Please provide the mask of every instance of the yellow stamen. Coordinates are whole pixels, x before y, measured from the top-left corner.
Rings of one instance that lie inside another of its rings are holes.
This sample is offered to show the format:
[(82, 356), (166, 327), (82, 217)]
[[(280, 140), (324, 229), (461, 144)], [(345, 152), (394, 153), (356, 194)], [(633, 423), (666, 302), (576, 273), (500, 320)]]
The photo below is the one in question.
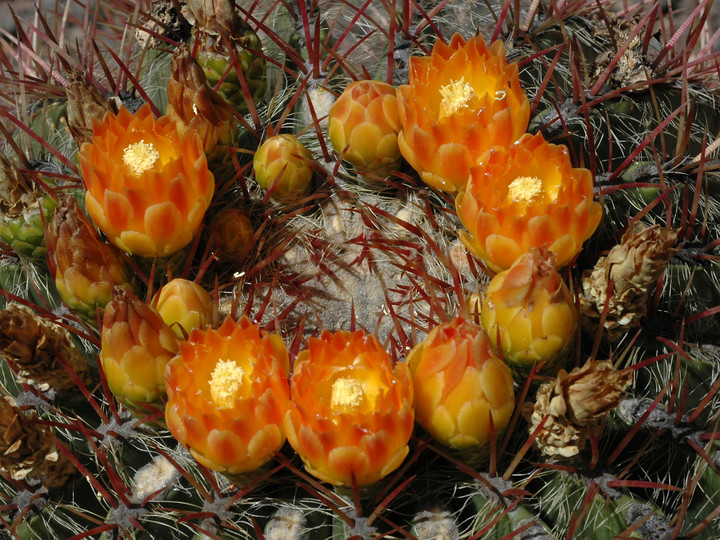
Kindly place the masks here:
[(332, 384), (331, 403), (331, 408), (339, 412), (346, 412), (356, 409), (362, 405), (364, 397), (363, 387), (356, 380), (339, 378)]
[(464, 76), (459, 80), (453, 80), (447, 85), (441, 87), (439, 91), (442, 97), (439, 116), (440, 119), (451, 116), (461, 108), (467, 108), (469, 103), (475, 96), (474, 90), (471, 84), (464, 81)]
[(125, 148), (123, 155), (123, 161), (130, 169), (133, 174), (139, 175), (151, 168), (161, 155), (151, 143), (145, 143), (143, 139), (140, 142), (132, 144)]
[(521, 176), (512, 181), (508, 187), (508, 197), (513, 201), (528, 204), (535, 200), (542, 192), (543, 185), (541, 179), (537, 177), (525, 176)]
[(217, 363), (211, 376), (210, 385), (211, 396), (216, 405), (224, 410), (233, 407), (235, 400), (235, 396), (242, 386), (244, 373), (241, 367), (231, 360), (222, 360)]

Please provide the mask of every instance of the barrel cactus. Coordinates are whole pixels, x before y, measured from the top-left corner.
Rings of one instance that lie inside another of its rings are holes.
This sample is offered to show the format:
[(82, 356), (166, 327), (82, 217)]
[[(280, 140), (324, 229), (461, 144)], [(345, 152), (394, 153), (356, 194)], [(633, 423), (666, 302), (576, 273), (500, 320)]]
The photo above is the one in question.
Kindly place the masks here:
[[(345, 538), (718, 538), (720, 533), (720, 184), (717, 148), (720, 92), (710, 2), (682, 11), (657, 1), (631, 5), (612, 2), (357, 1), (77, 0), (14, 19), (18, 31), (0, 35), (0, 162), (0, 322), (0, 538), (340, 539)], [(80, 275), (83, 293), (104, 287), (101, 301), (76, 302), (67, 279)], [(546, 306), (552, 291), (560, 291), (564, 316)], [(272, 155), (266, 141), (291, 141)], [(552, 282), (539, 293), (533, 285), (547, 274)]]

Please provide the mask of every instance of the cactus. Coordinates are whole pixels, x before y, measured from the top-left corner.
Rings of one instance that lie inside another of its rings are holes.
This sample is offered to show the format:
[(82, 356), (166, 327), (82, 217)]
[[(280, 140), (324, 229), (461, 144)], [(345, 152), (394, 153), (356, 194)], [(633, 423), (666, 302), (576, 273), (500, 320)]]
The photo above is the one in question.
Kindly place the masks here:
[[(38, 11), (32, 23), (13, 14), (18, 33), (0, 35), (0, 150), (4, 171), (0, 195), (0, 356), (0, 537), (32, 538), (304, 538), (716, 538), (720, 536), (720, 185), (716, 140), (720, 96), (708, 1), (682, 14), (659, 3), (426, 1), (362, 2), (234, 2), (230, 0), (76, 0)], [(573, 314), (567, 327), (512, 289), (489, 288), (509, 321), (517, 304), (542, 323), (505, 333), (531, 342), (541, 358), (513, 366), (514, 386), (504, 365), (502, 334), (481, 310), (491, 279), (534, 248), (554, 253), (553, 284)], [(455, 357), (480, 359), (499, 373), (475, 383)], [(563, 330), (561, 351), (552, 359), (541, 345)], [(248, 396), (252, 402), (252, 423), (232, 416)], [(460, 321), (474, 331), (459, 345), (452, 336)], [(332, 106), (347, 88), (353, 115)], [(267, 141), (292, 141), (292, 149), (268, 153)], [(79, 292), (70, 289), (73, 267), (83, 275)], [(240, 334), (249, 334), (268, 351), (256, 352)], [(212, 368), (192, 370), (185, 358), (197, 358)], [(67, 228), (68, 206), (82, 231)], [(136, 329), (133, 339), (121, 341), (124, 325)], [(456, 434), (433, 438), (438, 425)], [(282, 364), (272, 377), (264, 364)], [(81, 39), (65, 38), (74, 27)]]

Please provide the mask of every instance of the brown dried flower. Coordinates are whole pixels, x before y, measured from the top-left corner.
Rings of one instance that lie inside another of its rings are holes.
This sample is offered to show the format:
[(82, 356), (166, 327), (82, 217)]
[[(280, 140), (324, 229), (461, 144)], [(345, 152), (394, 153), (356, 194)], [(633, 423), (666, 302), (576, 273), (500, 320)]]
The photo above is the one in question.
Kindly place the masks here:
[(39, 479), (44, 487), (49, 489), (63, 486), (75, 470), (71, 463), (64, 454), (58, 450), (56, 440), (50, 427), (39, 423), (35, 411), (23, 412), (16, 404), (12, 397), (0, 396), (0, 472), (8, 473), (13, 480), (23, 480), (27, 478)]
[(580, 299), (582, 313), (592, 321), (598, 321), (602, 315), (611, 283), (612, 288), (605, 325), (610, 340), (618, 339), (646, 315), (647, 301), (650, 288), (663, 272), (669, 259), (679, 250), (674, 247), (679, 231), (655, 225), (649, 226), (642, 223), (637, 223), (623, 235), (621, 243), (613, 247), (607, 256), (600, 258), (594, 269), (585, 272), (583, 278), (583, 294)]
[(228, 146), (234, 144), (236, 123), (232, 107), (216, 92), (208, 86), (206, 76), (202, 68), (193, 58), (187, 45), (183, 45), (176, 50), (172, 58), (171, 73), (167, 86), (167, 94), (168, 102), (167, 113), (180, 127), (196, 129), (203, 142), (205, 151), (208, 155), (213, 153), (218, 143)]
[(528, 403), (524, 404), (523, 413), (530, 423), (530, 433), (534, 432), (547, 415), (547, 420), (537, 435), (535, 445), (544, 455), (570, 457), (576, 455), (584, 447), (588, 432), (604, 415), (618, 405), (625, 389), (632, 383), (632, 372), (614, 370), (611, 363), (588, 360), (583, 367), (573, 369), (570, 373), (561, 370), (555, 380), (543, 384), (538, 391), (535, 404)]
[(12, 303), (0, 312), (0, 346), (3, 356), (16, 367), (22, 382), (34, 382), (43, 390), (50, 388), (60, 391), (73, 389), (76, 385), (73, 377), (60, 360), (64, 360), (81, 381), (87, 384), (90, 380), (90, 370), (85, 356), (73, 345), (69, 332), (60, 326), (37, 315), (29, 307)]
[(107, 112), (118, 113), (118, 107), (115, 101), (105, 98), (89, 80), (81, 72), (75, 71), (69, 75), (69, 83), (66, 88), (67, 102), (67, 120), (69, 130), (79, 147), (85, 142), (89, 142), (93, 135), (93, 120), (102, 121)]

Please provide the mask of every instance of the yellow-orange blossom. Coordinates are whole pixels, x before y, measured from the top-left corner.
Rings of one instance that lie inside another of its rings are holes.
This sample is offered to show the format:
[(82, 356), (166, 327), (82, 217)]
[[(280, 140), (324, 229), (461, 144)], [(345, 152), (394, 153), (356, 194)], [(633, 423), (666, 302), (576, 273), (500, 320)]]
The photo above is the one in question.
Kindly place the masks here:
[(529, 120), (529, 101), (519, 82), (518, 65), (506, 63), (505, 50), (502, 41), (496, 41), (488, 47), (479, 35), (466, 41), (458, 34), (454, 34), (449, 45), (437, 40), (429, 57), (410, 57), (409, 84), (397, 88), (398, 111), (402, 129), (398, 136), (398, 144), (404, 157), (428, 185), (451, 192), (464, 190), (467, 182), (470, 168), (479, 162), (490, 148), (510, 145), (526, 131)]
[(87, 190), (85, 198), (88, 213), (97, 226), (105, 233), (110, 241), (128, 253), (144, 256), (164, 256), (172, 254), (189, 243), (200, 225), (214, 191), (214, 178), (208, 167), (202, 143), (194, 129), (179, 133), (175, 122), (165, 115), (155, 120), (148, 104), (133, 114), (123, 107), (116, 116), (108, 112), (102, 122), (95, 122), (91, 142), (83, 144), (78, 154), (78, 159)]
[(281, 425), (290, 400), (287, 378), (289, 367), (288, 353), (282, 340), (278, 335), (264, 333), (246, 318), (236, 322), (229, 318), (216, 330), (193, 330), (188, 340), (180, 342), (180, 354), (168, 363), (165, 373), (165, 379), (168, 398), (166, 417), (168, 428), (176, 439), (187, 448), (196, 460), (208, 467), (228, 475), (234, 475), (253, 471), (267, 462), (286, 440)]
[(414, 424), (412, 383), (407, 365), (399, 363), (393, 367), (389, 356), (375, 336), (359, 331), (352, 333), (344, 331), (333, 333), (325, 331), (320, 338), (310, 338), (307, 350), (302, 351), (297, 358), (291, 383), (292, 403), (284, 422), (288, 440), (304, 462), (308, 471), (320, 479), (336, 485), (350, 486), (354, 480), (360, 486), (374, 483), (393, 471), (401, 464), (408, 452), (408, 443)]
[(485, 163), (471, 169), (471, 175), (466, 191), (457, 195), (456, 204), (458, 216), (468, 231), (460, 231), (460, 237), (466, 247), (496, 273), (505, 270), (532, 247), (550, 249), (556, 256), (555, 266), (562, 269), (580, 252), (583, 243), (596, 229), (602, 216), (602, 206), (593, 200), (593, 180), (590, 172), (583, 168), (572, 168), (567, 147), (547, 143), (541, 134), (532, 135), (526, 134), (516, 143), (508, 148), (495, 148), (489, 153)]

